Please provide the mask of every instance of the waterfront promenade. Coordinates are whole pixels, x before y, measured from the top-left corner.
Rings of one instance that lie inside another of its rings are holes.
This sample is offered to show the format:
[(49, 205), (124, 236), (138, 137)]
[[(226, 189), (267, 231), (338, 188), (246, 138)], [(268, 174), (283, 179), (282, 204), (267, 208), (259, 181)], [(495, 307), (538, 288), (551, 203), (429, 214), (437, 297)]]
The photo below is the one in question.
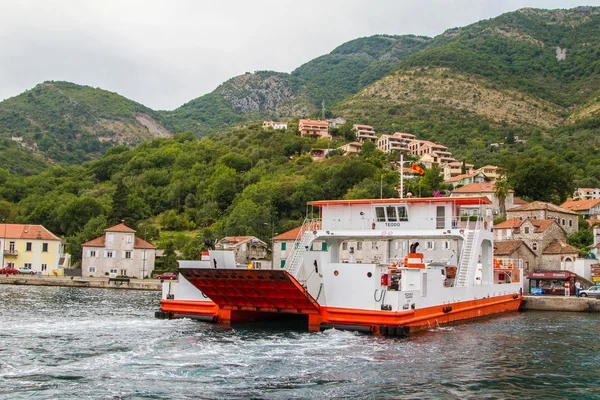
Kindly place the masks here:
[(93, 278), (71, 277), (33, 277), (26, 275), (2, 275), (0, 278), (0, 284), (17, 285), (52, 286), (75, 287), (103, 288), (116, 289), (145, 290), (151, 290), (160, 291), (162, 286), (160, 280), (156, 279), (130, 279), (129, 282), (117, 282), (111, 281), (107, 278)]

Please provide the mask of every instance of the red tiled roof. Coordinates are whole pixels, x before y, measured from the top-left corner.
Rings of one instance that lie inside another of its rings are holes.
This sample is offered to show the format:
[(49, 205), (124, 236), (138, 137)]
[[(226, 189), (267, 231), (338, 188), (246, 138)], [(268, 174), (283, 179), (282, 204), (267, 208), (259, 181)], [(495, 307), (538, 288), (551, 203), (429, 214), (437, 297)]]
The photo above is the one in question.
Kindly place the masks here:
[(523, 219), (517, 218), (510, 218), (503, 222), (494, 226), (494, 229), (513, 229), (518, 228), (520, 229), (521, 225), (527, 221), (533, 225), (536, 233), (540, 233), (545, 231), (549, 226), (557, 222), (553, 219), (548, 219), (542, 220), (530, 218)]
[(525, 243), (521, 240), (508, 240), (504, 241), (498, 241), (494, 242), (494, 256), (510, 256), (522, 245)]
[(448, 179), (444, 181), (447, 182), (452, 182), (461, 180), (466, 178), (475, 176), (483, 172), (479, 172), (475, 171), (476, 172), (458, 175)]
[(453, 190), (452, 193), (495, 193), (495, 184), (491, 182), (483, 182), (481, 183), (471, 183), (460, 188)]
[(104, 229), (105, 232), (123, 232), (134, 233), (137, 232), (133, 229), (125, 225), (123, 221), (120, 224)]
[(574, 253), (578, 254), (580, 250), (562, 241), (555, 239), (543, 250), (542, 254), (570, 254)]
[(522, 199), (517, 197), (513, 197), (513, 204), (517, 205), (525, 205), (530, 203)]
[(525, 211), (542, 210), (546, 210), (565, 213), (570, 214), (578, 214), (565, 208), (557, 206), (551, 203), (544, 202), (538, 201), (533, 201), (533, 202), (526, 204), (522, 206), (516, 207), (509, 210), (510, 212), (515, 211)]
[(12, 224), (0, 224), (0, 237), (8, 239), (16, 239), (49, 240), (60, 241), (61, 239), (49, 231), (41, 225)]
[(253, 236), (231, 236), (229, 237), (225, 237), (218, 242), (220, 242), (239, 243), (247, 240), (251, 238), (253, 238)]
[(560, 205), (560, 207), (564, 209), (575, 211), (588, 210), (592, 208), (598, 204), (600, 204), (600, 199), (584, 200), (578, 201), (574, 201), (571, 199)]
[(498, 224), (495, 224), (493, 228), (496, 229), (507, 229), (518, 228), (524, 221), (518, 218), (511, 218)]
[[(105, 247), (105, 235), (96, 238), (82, 244), (81, 246), (90, 247)], [(143, 240), (135, 236), (134, 248), (156, 249), (156, 247), (150, 243)]]
[(278, 235), (272, 238), (273, 241), (278, 240), (296, 240), (301, 229), (301, 226), (288, 231)]

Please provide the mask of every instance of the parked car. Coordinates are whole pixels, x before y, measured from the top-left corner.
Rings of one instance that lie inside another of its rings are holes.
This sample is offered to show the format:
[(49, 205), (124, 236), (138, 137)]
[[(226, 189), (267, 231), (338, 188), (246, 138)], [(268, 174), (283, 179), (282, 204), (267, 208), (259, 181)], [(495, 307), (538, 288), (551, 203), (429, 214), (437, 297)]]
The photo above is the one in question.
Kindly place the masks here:
[(35, 274), (35, 270), (34, 272), (31, 268), (18, 268), (18, 273), (21, 274), (28, 274), (32, 275)]
[(5, 269), (0, 269), (0, 274), (16, 275), (20, 272), (16, 269), (14, 268), (3, 268)]
[(592, 286), (587, 289), (583, 290), (580, 291), (580, 297), (600, 297), (600, 286)]
[(178, 275), (175, 273), (171, 272), (167, 272), (159, 275), (156, 277), (160, 280), (173, 280), (178, 279)]

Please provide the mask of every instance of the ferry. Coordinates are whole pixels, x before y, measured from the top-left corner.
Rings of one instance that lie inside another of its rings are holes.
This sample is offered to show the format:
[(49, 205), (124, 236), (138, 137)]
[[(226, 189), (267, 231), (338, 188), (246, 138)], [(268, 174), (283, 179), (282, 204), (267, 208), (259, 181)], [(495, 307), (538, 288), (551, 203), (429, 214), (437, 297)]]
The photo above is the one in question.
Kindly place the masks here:
[[(282, 268), (266, 269), (249, 269), (249, 265), (236, 265), (232, 251), (210, 251), (202, 261), (180, 261), (179, 282), (165, 282), (158, 318), (188, 317), (223, 323), (232, 323), (277, 318), (300, 318), (306, 321), (308, 330), (314, 331), (332, 328), (392, 336), (400, 336), (460, 321), (474, 319), (518, 310), (523, 299), (521, 263), (502, 263), (494, 259), (491, 215), (485, 215), (491, 201), (486, 197), (435, 197), (353, 200), (309, 201), (310, 215), (303, 224)], [(371, 260), (357, 259), (355, 249), (347, 245), (359, 243), (366, 247), (370, 241), (379, 253)], [(465, 209), (478, 210), (475, 216), (465, 215)]]

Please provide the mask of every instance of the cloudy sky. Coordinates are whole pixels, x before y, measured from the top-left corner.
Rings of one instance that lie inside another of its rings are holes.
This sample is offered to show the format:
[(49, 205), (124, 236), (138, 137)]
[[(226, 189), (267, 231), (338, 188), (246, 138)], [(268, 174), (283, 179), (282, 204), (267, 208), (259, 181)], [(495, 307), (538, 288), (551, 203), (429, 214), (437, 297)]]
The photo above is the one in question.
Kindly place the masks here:
[(267, 70), (290, 72), (307, 61), (329, 52), (346, 41), (379, 33), (435, 36), (450, 28), (466, 25), (524, 7), (547, 8), (569, 8), (581, 5), (600, 5), (600, 0), (330, 0), (224, 0), (216, 1), (194, 0), (93, 0), (0, 0), (0, 100), (15, 96), (46, 80), (63, 80), (113, 91), (155, 109), (173, 109), (192, 99), (212, 91), (225, 80), (248, 71)]

